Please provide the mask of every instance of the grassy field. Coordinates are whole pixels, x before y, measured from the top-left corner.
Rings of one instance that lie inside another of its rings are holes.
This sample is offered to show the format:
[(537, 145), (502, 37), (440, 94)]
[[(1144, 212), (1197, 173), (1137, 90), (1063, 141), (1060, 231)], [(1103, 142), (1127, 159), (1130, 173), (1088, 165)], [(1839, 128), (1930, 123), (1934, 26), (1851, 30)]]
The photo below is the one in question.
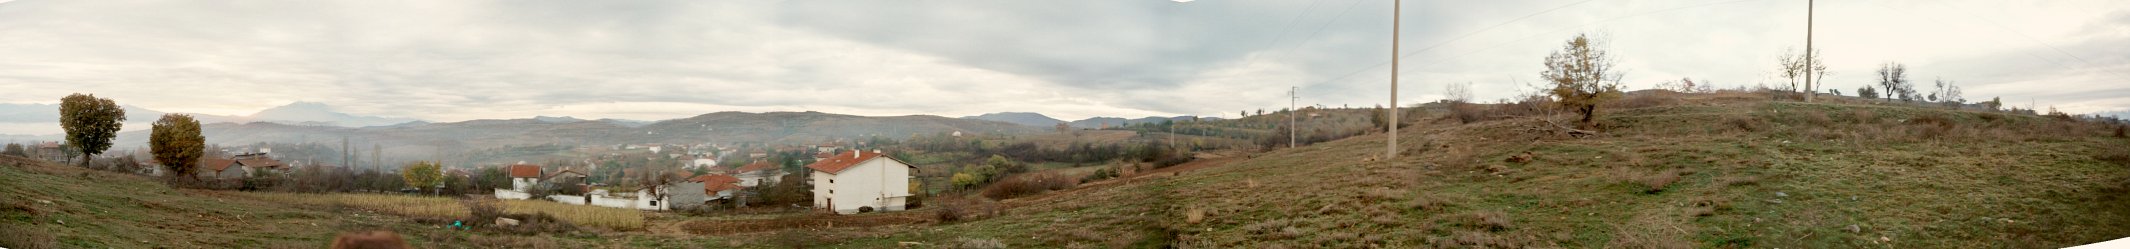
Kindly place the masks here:
[[(912, 212), (852, 216), (758, 215), (694, 217), (536, 202), (505, 202), (511, 212), (549, 212), (568, 222), (605, 229), (558, 234), (528, 235), (449, 231), (428, 220), (465, 215), (457, 200), (431, 197), (347, 194), (323, 195), (174, 190), (142, 177), (90, 171), (0, 156), (0, 222), (0, 245), (11, 248), (76, 247), (195, 247), (240, 248), (317, 247), (340, 231), (396, 230), (421, 247), (650, 247), (661, 248), (818, 246), (885, 249), (908, 241), (943, 247), (992, 244), (1044, 248), (1136, 248), (1174, 245), (1189, 248), (1469, 248), (1473, 247), (1776, 248), (2044, 248), (2076, 245), (2130, 236), (2130, 150), (2130, 138), (2114, 137), (2109, 127), (2040, 116), (1954, 110), (1838, 98), (1818, 103), (1772, 102), (1759, 94), (1704, 94), (1632, 108), (1606, 109), (1596, 137), (1567, 137), (1541, 119), (1568, 120), (1566, 115), (1513, 118), (1460, 125), (1437, 108), (1427, 112), (1429, 122), (1401, 131), (1401, 156), (1385, 161), (1382, 134), (1371, 134), (1296, 148), (1229, 156), (1048, 193), (999, 201), (945, 196), (928, 197), (927, 207)], [(950, 202), (971, 212), (963, 220), (939, 223), (923, 219)], [(903, 218), (878, 227), (845, 222), (852, 218)], [(793, 222), (807, 228), (762, 232), (755, 228)], [(776, 217), (811, 217), (783, 223)]]
[(1327, 247), (1608, 247), (1653, 248), (1735, 247), (1824, 248), (1868, 247), (1897, 248), (2062, 247), (2130, 236), (2130, 188), (2130, 139), (2109, 136), (2107, 127), (2043, 117), (1837, 100), (1832, 103), (1769, 102), (1757, 95), (1698, 95), (1672, 105), (1606, 111), (1599, 136), (1578, 139), (1559, 134), (1536, 117), (1460, 124), (1444, 119), (1406, 129), (1400, 140), (1405, 154), (1387, 163), (1381, 160), (1385, 137), (1379, 134), (1266, 153), (1247, 160), (1160, 179), (1089, 187), (1023, 200), (1007, 200), (1011, 215), (949, 224), (883, 238), (848, 241), (859, 246), (889, 246), (895, 241), (998, 241), (1017, 247), (1111, 248), (1174, 243), (1186, 247), (1237, 248)]
[[(526, 235), (448, 230), (440, 223), (424, 223), (418, 218), (439, 215), (456, 215), (466, 211), (450, 199), (369, 195), (303, 195), (172, 189), (145, 177), (94, 171), (0, 155), (0, 206), (0, 240), (0, 248), (322, 248), (336, 235), (350, 231), (389, 230), (406, 237), (414, 246), (422, 248), (605, 248), (618, 247), (683, 248), (741, 246), (723, 238), (637, 232), (585, 232)], [(547, 206), (554, 203), (509, 203), (507, 209), (550, 212), (559, 217), (570, 217), (572, 208)], [(636, 226), (642, 226), (644, 218), (636, 215)], [(613, 226), (626, 226), (630, 217)]]
[[(309, 206), (332, 207), (349, 207), (402, 216), (451, 220), (469, 216), (469, 209), (458, 199), (443, 197), (376, 194), (308, 194), (261, 192), (244, 192), (235, 194), (278, 203), (297, 203)], [(613, 231), (635, 231), (644, 229), (645, 220), (641, 212), (636, 210), (565, 204), (546, 201), (518, 200), (502, 200), (501, 208), (508, 213), (547, 213), (576, 225), (596, 227)]]

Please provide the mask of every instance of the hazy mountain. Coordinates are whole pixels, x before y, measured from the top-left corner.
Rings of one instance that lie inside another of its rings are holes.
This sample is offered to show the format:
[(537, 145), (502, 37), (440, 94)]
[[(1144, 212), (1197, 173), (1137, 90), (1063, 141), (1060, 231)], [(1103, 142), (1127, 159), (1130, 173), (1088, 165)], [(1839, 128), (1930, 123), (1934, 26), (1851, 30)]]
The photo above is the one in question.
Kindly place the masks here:
[[(587, 120), (565, 117), (543, 117), (501, 120), (476, 120), (443, 123), (411, 122), (387, 126), (351, 127), (297, 125), (266, 122), (204, 124), (201, 131), (211, 145), (240, 146), (262, 143), (315, 143), (337, 148), (345, 137), (356, 151), (370, 151), (372, 143), (384, 148), (387, 159), (432, 160), (436, 157), (455, 158), (474, 151), (553, 144), (565, 145), (600, 146), (629, 143), (667, 143), (671, 144), (740, 143), (802, 144), (841, 141), (860, 141), (875, 136), (903, 139), (913, 134), (935, 134), (947, 132), (1026, 134), (1044, 129), (1001, 122), (922, 115), (912, 116), (871, 117), (813, 112), (781, 112), (763, 113), (719, 112), (686, 118), (652, 122), (633, 127), (622, 124), (639, 121), (602, 119)], [(147, 132), (143, 131), (122, 132), (113, 148), (140, 148), (146, 145)], [(514, 158), (488, 156), (462, 159), (483, 162), (487, 160), (535, 160), (539, 158)]]
[[(0, 104), (0, 123), (56, 123), (59, 118), (59, 104)], [(121, 105), (126, 111), (128, 122), (151, 122), (165, 113), (134, 106)]]
[(996, 121), (1039, 127), (1052, 127), (1065, 121), (1052, 118), (1039, 113), (1023, 112), (1001, 112), (997, 113), (989, 113), (976, 116), (961, 117), (964, 119), (970, 119)]
[(244, 122), (272, 122), (290, 124), (340, 126), (347, 127), (384, 126), (416, 121), (415, 119), (352, 115), (335, 111), (325, 104), (316, 102), (295, 102), (290, 104), (267, 109), (248, 116), (242, 117)]
[(557, 117), (541, 116), (537, 116), (531, 119), (535, 120), (548, 123), (566, 123), (586, 121), (586, 120), (576, 118), (567, 116)]
[(1205, 120), (1220, 120), (1220, 118), (1187, 116), (1177, 116), (1175, 117), (1147, 117), (1135, 119), (1129, 119), (1114, 117), (1095, 117), (1071, 122), (1071, 126), (1078, 128), (1086, 128), (1091, 129), (1102, 128), (1105, 124), (1109, 127), (1117, 127), (1132, 124), (1157, 123), (1167, 120), (1191, 120), (1194, 118), (1199, 118)]
[(2107, 117), (2112, 117), (2126, 119), (2130, 119), (2130, 110), (2121, 110), (2119, 111), (2109, 111), (2092, 113), (2092, 115)]
[(618, 119), (607, 118), (603, 119), (596, 120), (596, 121), (633, 128), (640, 127), (654, 123), (656, 121), (648, 121), (632, 120)]

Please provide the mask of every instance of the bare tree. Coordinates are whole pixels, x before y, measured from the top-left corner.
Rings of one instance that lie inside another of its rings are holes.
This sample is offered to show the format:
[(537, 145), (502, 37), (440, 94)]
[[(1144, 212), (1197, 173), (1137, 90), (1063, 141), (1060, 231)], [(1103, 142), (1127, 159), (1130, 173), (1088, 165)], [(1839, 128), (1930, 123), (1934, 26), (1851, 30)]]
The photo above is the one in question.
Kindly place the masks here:
[(1468, 82), (1463, 83), (1451, 83), (1445, 85), (1445, 92), (1446, 100), (1456, 103), (1469, 103), (1473, 98), (1473, 93), (1471, 89), (1470, 90), (1472, 83)]
[(1905, 66), (1895, 62), (1887, 62), (1877, 71), (1879, 75), (1879, 86), (1885, 90), (1879, 94), (1885, 95), (1889, 99), (1900, 99), (1906, 101), (1913, 101), (1916, 97), (1912, 85), (1907, 79)]

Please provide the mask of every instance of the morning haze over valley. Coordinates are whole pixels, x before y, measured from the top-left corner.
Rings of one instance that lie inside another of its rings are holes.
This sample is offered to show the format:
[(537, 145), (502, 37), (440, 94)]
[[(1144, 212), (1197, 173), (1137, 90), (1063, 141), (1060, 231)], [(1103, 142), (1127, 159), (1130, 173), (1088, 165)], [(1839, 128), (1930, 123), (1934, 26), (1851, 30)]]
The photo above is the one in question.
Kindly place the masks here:
[(100, 1), (0, 0), (0, 159), (0, 248), (2130, 248), (2130, 60), (2130, 1), (1572, 0), (1448, 1), (1357, 0), (1257, 1), (1186, 0), (1012, 1)]

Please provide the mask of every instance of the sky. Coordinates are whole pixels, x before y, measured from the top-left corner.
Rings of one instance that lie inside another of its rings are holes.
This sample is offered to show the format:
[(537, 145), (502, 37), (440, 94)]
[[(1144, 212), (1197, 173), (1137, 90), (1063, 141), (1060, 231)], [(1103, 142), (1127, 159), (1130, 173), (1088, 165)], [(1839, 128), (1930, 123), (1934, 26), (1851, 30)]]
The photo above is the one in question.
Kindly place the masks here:
[[(321, 102), (347, 113), (444, 121), (560, 116), (661, 120), (721, 111), (813, 111), (876, 116), (921, 114), (955, 117), (995, 112), (1038, 112), (1062, 119), (1183, 115), (1234, 117), (1238, 111), (1285, 108), (1292, 86), (1301, 105), (1371, 107), (1388, 101), (1393, 3), (1379, 0), (1262, 0), (914, 1), (86, 1), (0, 0), (0, 90), (0, 103), (53, 103), (69, 93), (92, 93), (125, 104), (168, 112), (242, 115), (297, 101)], [(1786, 82), (1774, 74), (1780, 53), (1805, 46), (1806, 0), (1498, 0), (1494, 1), (1407, 1), (1402, 9), (1399, 104), (1438, 100), (1446, 83), (1469, 82), (1480, 100), (1504, 99), (1531, 91), (1545, 56), (1579, 33), (1593, 34), (1616, 57), (1628, 89), (1643, 89), (1684, 77), (1730, 89)], [(1822, 81), (1846, 93), (1877, 80), (1874, 70), (1887, 61), (1904, 64), (1920, 89), (1941, 78), (1961, 86), (1970, 101), (2002, 96), (2006, 103), (2084, 113), (2130, 109), (2130, 42), (2130, 1), (1832, 0), (1816, 4), (1814, 46), (1822, 50), (1831, 74)]]

